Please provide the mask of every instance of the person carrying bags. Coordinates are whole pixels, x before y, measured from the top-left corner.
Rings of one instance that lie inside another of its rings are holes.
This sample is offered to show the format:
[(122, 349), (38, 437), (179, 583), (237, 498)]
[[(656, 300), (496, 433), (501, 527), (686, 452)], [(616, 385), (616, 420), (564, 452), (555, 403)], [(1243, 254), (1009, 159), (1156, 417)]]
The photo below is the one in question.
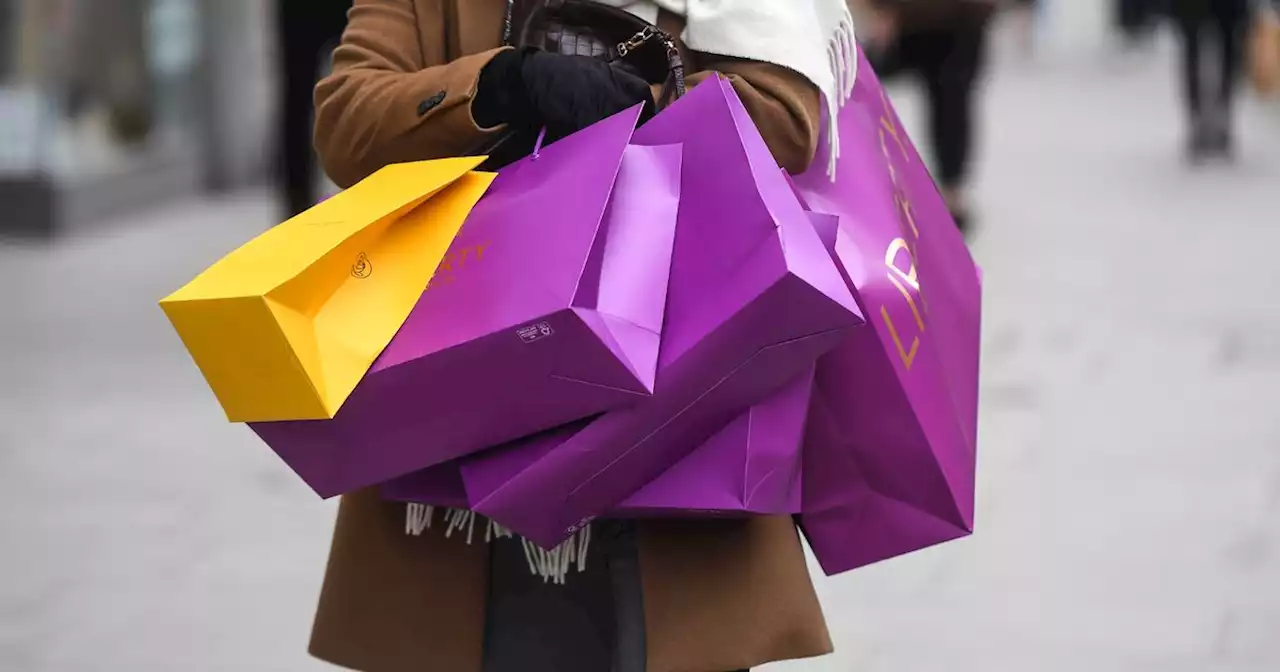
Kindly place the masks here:
[[(338, 186), (349, 186), (390, 163), (487, 153), (496, 169), (533, 151), (542, 135), (551, 142), (639, 104), (652, 116), (680, 87), (693, 88), (719, 75), (728, 78), (778, 164), (794, 174), (808, 170), (824, 136), (823, 105), (834, 119), (834, 102), (851, 65), (839, 37), (853, 28), (843, 0), (725, 0), (719, 3), (607, 0), (356, 0), (330, 76), (317, 85), (315, 142), (324, 167)], [(320, 659), (367, 672), (725, 672), (828, 653), (833, 649), (791, 516), (722, 520), (616, 522), (601, 524), (593, 542), (595, 562), (564, 586), (529, 578), (523, 555), (433, 532), (405, 535), (404, 505), (384, 501), (376, 487), (343, 497), (310, 649)], [(616, 57), (632, 44), (613, 39), (611, 26), (641, 26), (638, 44), (657, 39), (662, 62), (653, 68)], [(565, 16), (599, 17), (577, 23), (544, 21)]]

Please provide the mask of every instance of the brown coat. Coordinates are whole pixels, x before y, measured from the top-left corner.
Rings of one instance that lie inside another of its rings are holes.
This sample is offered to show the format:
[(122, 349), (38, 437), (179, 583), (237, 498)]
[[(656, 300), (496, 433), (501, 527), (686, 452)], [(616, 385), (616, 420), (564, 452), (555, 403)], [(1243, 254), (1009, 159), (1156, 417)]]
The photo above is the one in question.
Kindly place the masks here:
[[(327, 171), (338, 184), (348, 186), (388, 163), (460, 154), (481, 143), (487, 131), (476, 126), (468, 111), (480, 70), (498, 48), (505, 0), (356, 0), (341, 47), (334, 52), (334, 73), (317, 87), (316, 144)], [(754, 667), (768, 662), (827, 654), (833, 649), (795, 527), (787, 516), (744, 521), (648, 522), (642, 525), (640, 550), (649, 672), (716, 672)], [(326, 661), (366, 672), (481, 672), (488, 566), (488, 549), (430, 531), (418, 538), (404, 534), (404, 506), (383, 502), (372, 489), (343, 497), (311, 642), (310, 653)], [(777, 66), (690, 54), (685, 63), (696, 65), (690, 84), (706, 79), (712, 67), (731, 79), (779, 162), (793, 171), (805, 169), (816, 147), (819, 93), (800, 76)], [(678, 18), (665, 16), (663, 26), (679, 34)]]
[[(471, 117), (469, 108), (481, 69), (499, 48), (506, 0), (356, 0), (350, 13), (348, 27), (333, 57), (334, 72), (316, 87), (316, 146), (327, 173), (340, 186), (347, 187), (388, 163), (460, 155), (482, 144), (486, 135), (500, 129), (480, 129)], [(813, 156), (819, 133), (820, 93), (801, 76), (780, 66), (697, 54), (685, 54), (690, 87), (717, 71), (729, 77), (780, 165), (796, 173), (806, 169)], [(680, 18), (666, 13), (660, 23), (677, 36), (681, 31)]]

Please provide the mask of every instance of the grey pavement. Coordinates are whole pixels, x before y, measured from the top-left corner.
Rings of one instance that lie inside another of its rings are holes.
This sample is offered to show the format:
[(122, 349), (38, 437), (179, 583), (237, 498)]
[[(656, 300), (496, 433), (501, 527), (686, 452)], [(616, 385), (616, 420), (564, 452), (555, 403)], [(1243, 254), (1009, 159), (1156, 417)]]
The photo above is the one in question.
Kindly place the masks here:
[[(827, 659), (774, 667), (775, 672), (1058, 672), (1272, 672), (1280, 668), (1280, 396), (1280, 265), (1273, 262), (1280, 239), (1280, 109), (1247, 106), (1239, 165), (1190, 170), (1179, 161), (1180, 130), (1166, 58), (1156, 55), (1039, 63), (1005, 59), (989, 89), (979, 200), (982, 229), (974, 248), (987, 276), (978, 532), (974, 537), (834, 578), (817, 578), (839, 652)], [(306, 671), (327, 669), (304, 654), (333, 515), (243, 427), (228, 424), (154, 301), (273, 220), (265, 192), (159, 208), (59, 245), (0, 246), (0, 669), (18, 672)], [(901, 99), (910, 119), (919, 106), (907, 91)]]

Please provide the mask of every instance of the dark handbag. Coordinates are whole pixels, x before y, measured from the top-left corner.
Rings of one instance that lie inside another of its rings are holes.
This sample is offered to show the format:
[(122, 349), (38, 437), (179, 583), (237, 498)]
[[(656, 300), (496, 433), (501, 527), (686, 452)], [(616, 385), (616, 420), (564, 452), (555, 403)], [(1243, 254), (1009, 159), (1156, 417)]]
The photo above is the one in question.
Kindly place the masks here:
[(682, 60), (673, 36), (624, 10), (589, 0), (508, 0), (503, 44), (516, 47), (532, 47), (555, 53), (586, 56), (602, 59), (653, 84), (663, 84), (662, 94), (656, 102), (661, 106), (684, 93), (684, 69)]
[[(663, 88), (656, 102), (659, 109), (685, 93), (683, 60), (673, 37), (659, 28), (621, 9), (586, 0), (508, 0), (503, 30), (503, 44), (517, 48), (530, 47), (553, 53), (597, 58), (653, 84), (661, 84)], [(491, 155), (484, 168), (491, 169), (502, 166), (526, 155), (533, 149), (535, 138), (522, 129), (510, 129), (476, 152)]]

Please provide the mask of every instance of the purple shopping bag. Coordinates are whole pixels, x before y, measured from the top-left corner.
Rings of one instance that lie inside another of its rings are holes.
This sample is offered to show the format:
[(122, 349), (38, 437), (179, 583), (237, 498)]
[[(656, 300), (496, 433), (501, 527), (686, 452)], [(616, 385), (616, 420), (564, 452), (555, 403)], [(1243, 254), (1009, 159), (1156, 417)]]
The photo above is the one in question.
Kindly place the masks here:
[(834, 574), (970, 534), (973, 529), (981, 291), (977, 269), (934, 184), (862, 54), (852, 97), (838, 118), (841, 146), (835, 182), (819, 169), (794, 179), (803, 202), (815, 213), (814, 222), (854, 291), (869, 323), (819, 362), (806, 448), (802, 527), (825, 572)]
[[(815, 374), (812, 367), (774, 394), (738, 416), (691, 453), (605, 515), (615, 518), (700, 517), (795, 514), (801, 511), (802, 447)], [(435, 466), (388, 482), (380, 489), (386, 499), (464, 509), (472, 506), (459, 469), (469, 456), (453, 462)], [(486, 452), (485, 460), (513, 460), (518, 468), (538, 459), (571, 438), (588, 423), (577, 423)], [(503, 470), (491, 468), (483, 473), (499, 478), (499, 482), (472, 481), (479, 493), (500, 488)]]
[(802, 448), (814, 381), (814, 367), (810, 366), (806, 371), (768, 398), (741, 414), (691, 453), (624, 501), (610, 516), (635, 518), (683, 516), (770, 515), (794, 514), (801, 512), (803, 467)]
[(642, 400), (653, 391), (680, 189), (681, 147), (631, 142), (640, 111), (637, 107), (594, 125), (502, 170), (485, 198), (473, 210), (413, 312), (332, 421), (259, 423), (252, 427), (318, 494), (328, 497), (378, 483), (475, 451)]
[(797, 376), (863, 321), (851, 293), (727, 79), (715, 78), (700, 85), (638, 131), (633, 141), (640, 144), (682, 143), (685, 151), (679, 215), (655, 395), (638, 404), (605, 414), (535, 460), (522, 452), (501, 460), (486, 452), (463, 462), (463, 476), (475, 510), (544, 547), (553, 547), (598, 516), (610, 511), (689, 454), (748, 407), (759, 402)]

